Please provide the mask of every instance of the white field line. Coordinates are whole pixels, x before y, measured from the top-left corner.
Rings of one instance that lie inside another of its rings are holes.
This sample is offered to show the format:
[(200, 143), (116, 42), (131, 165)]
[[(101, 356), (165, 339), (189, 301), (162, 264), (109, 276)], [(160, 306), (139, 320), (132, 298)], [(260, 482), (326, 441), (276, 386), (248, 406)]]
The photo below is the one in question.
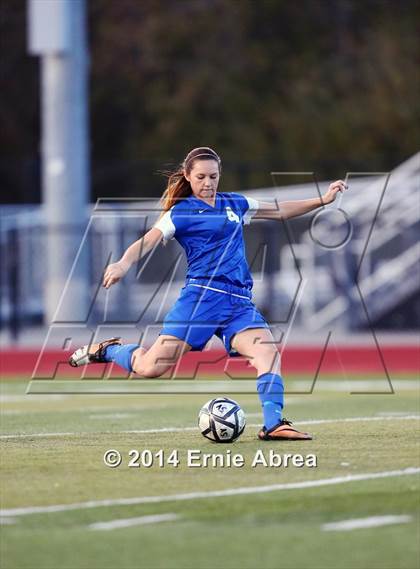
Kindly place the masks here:
[(104, 522), (99, 522), (93, 523), (88, 526), (88, 529), (93, 530), (111, 530), (130, 527), (141, 525), (154, 524), (163, 522), (174, 521), (180, 517), (179, 515), (172, 513), (167, 513), (169, 514), (152, 515), (138, 517), (125, 519), (120, 519)]
[[(155, 434), (164, 433), (196, 431), (197, 427), (171, 427), (156, 429), (126, 430), (119, 431), (65, 432), (56, 432), (34, 433), (0, 435), (0, 440), (5, 439), (35, 438), (50, 437), (73, 436), (103, 435), (132, 434)], [(357, 417), (330, 419), (309, 419), (296, 421), (296, 424), (301, 425), (332, 424), (336, 423), (382, 421), (420, 420), (420, 415), (405, 415), (407, 416), (385, 417)], [(251, 428), (259, 428), (262, 424), (248, 424), (247, 426)]]
[(408, 412), (379, 412), (375, 414), (376, 416), (381, 417), (385, 417), (392, 418), (397, 417), (406, 416), (409, 414), (415, 414), (415, 411), (412, 411)]
[[(354, 392), (372, 394), (391, 393), (391, 385), (385, 377), (379, 377), (373, 380), (353, 379), (332, 380), (324, 379), (317, 380), (313, 386), (313, 379), (301, 380), (288, 380), (286, 394), (290, 393), (290, 397), (296, 397), (304, 395), (315, 395), (319, 392)], [(70, 393), (54, 391), (50, 394), (31, 391), (29, 385), (27, 394), (23, 396), (16, 396), (48, 401), (48, 398), (56, 396), (70, 399), (86, 392), (82, 390), (77, 393)], [(235, 382), (227, 379), (207, 382), (199, 379), (194, 385), (198, 388), (195, 394), (200, 394), (200, 389), (209, 388), (213, 393), (216, 385), (218, 390), (229, 390)], [(395, 392), (420, 390), (420, 381), (414, 376), (412, 379), (395, 379), (390, 381)], [(155, 392), (150, 390), (145, 392), (159, 395), (165, 392), (166, 387), (170, 389), (177, 385), (184, 385), (181, 380), (165, 380), (161, 381), (160, 389)], [(49, 384), (53, 384), (52, 389), (58, 390), (65, 384), (75, 384), (70, 380), (56, 380), (52, 382), (48, 380), (39, 380), (33, 379), (30, 385), (40, 383), (45, 381)], [(132, 380), (124, 380), (119, 387), (115, 385), (115, 389), (121, 389), (124, 385), (128, 388), (117, 392), (122, 395), (131, 395), (133, 386), (126, 386), (127, 383), (133, 384)], [(109, 393), (106, 389), (102, 391), (100, 386), (95, 394), (99, 396)], [(80, 390), (80, 380), (76, 380), (77, 384), (73, 390)], [(251, 395), (247, 386), (244, 395)], [(96, 380), (105, 384), (111, 380)], [(246, 380), (251, 386), (253, 377)], [(189, 388), (194, 389), (189, 379), (188, 381)], [(238, 381), (237, 394), (241, 394)], [(178, 393), (186, 393), (182, 389)], [(87, 393), (94, 393), (92, 390)], [(187, 392), (191, 394), (192, 390)]]
[[(112, 418), (124, 415), (128, 416), (135, 415), (144, 411), (159, 410), (169, 407), (166, 405), (160, 405), (152, 408), (147, 406), (131, 407), (127, 408), (122, 414), (118, 411), (112, 411), (112, 408), (102, 407), (97, 406), (80, 408), (81, 407), (76, 408), (54, 409), (53, 412), (70, 414), (76, 412), (85, 414), (90, 412), (89, 419), (100, 417), (107, 418)], [(2, 416), (11, 415), (36, 414), (45, 413), (45, 410), (41, 407), (30, 409), (24, 409), (16, 410), (4, 409), (2, 406), (0, 413)]]
[(33, 438), (71, 436), (105, 435), (130, 434), (148, 434), (169, 433), (173, 432), (196, 431), (199, 427), (167, 427), (169, 428), (136, 430), (112, 431), (96, 431), (88, 432), (90, 431), (78, 432), (52, 432), (28, 434), (5, 435), (1, 435), (0, 439), (8, 439)]
[[(34, 400), (31, 401), (27, 394), (18, 395), (6, 394), (0, 394), (0, 403), (30, 402), (34, 402)], [(53, 394), (49, 395), (42, 395), (37, 397), (36, 402), (46, 402), (50, 401), (63, 400), (68, 398), (69, 396), (65, 394)]]
[(0, 526), (5, 525), (12, 525), (16, 523), (16, 519), (15, 518), (7, 517), (0, 517)]
[(20, 516), (32, 514), (51, 513), (75, 510), (89, 509), (99, 507), (109, 507), (125, 505), (133, 505), (170, 502), (187, 501), (191, 500), (266, 493), (275, 491), (313, 488), (317, 487), (349, 483), (353, 482), (409, 475), (420, 473), (420, 468), (414, 467), (409, 467), (402, 470), (387, 471), (372, 473), (366, 473), (330, 478), (307, 481), (252, 487), (243, 487), (214, 491), (205, 491), (181, 494), (164, 495), (101, 500), (76, 503), (44, 506), (24, 507), (0, 510), (0, 516)]
[[(128, 411), (123, 413), (92, 413), (87, 416), (88, 419), (120, 419), (124, 418), (124, 419), (132, 417), (134, 415), (138, 415), (139, 412), (135, 411), (131, 412)], [(27, 415), (31, 413), (37, 414), (46, 412), (42, 409), (35, 410), (3, 410), (2, 408), (1, 413), (2, 416), (23, 415)], [(81, 413), (85, 411), (80, 409), (67, 409), (65, 410), (59, 410), (61, 411), (54, 410), (54, 412), (65, 413), (69, 413), (76, 412)], [(88, 408), (85, 412), (89, 412)]]
[(376, 516), (364, 518), (344, 520), (338, 522), (322, 524), (321, 529), (324, 531), (351, 531), (351, 530), (367, 528), (389, 525), (405, 523), (412, 521), (412, 516), (406, 515), (389, 515), (385, 516)]
[(377, 416), (371, 417), (355, 417), (336, 419), (309, 419), (302, 421), (297, 421), (297, 423), (302, 424), (325, 424), (341, 422), (345, 423), (349, 422), (382, 421), (388, 421), (411, 420), (420, 420), (420, 415), (406, 415), (404, 416), (399, 416), (387, 417), (385, 416), (381, 417)]
[[(384, 412), (382, 413), (378, 413), (374, 416), (369, 418), (369, 420), (380, 420), (399, 419), (416, 418), (420, 419), (420, 415), (418, 415), (414, 412), (407, 413), (407, 412)], [(327, 422), (348, 421), (367, 420), (367, 418), (359, 418), (354, 418), (335, 419), (315, 420), (317, 419), (311, 420), (295, 421), (302, 424), (307, 423), (311, 425), (313, 421), (321, 422), (325, 421)], [(258, 412), (246, 413), (246, 417), (249, 418), (262, 417), (262, 411)]]
[[(37, 437), (35, 438), (50, 437), (73, 436), (80, 436), (88, 434), (96, 434), (92, 433), (85, 432), (81, 433), (71, 432), (61, 432), (53, 433), (47, 432), (45, 433), (24, 434), (8, 435), (1, 435), (0, 440), (5, 439), (13, 439), (30, 438)], [(95, 433), (98, 434), (100, 433)]]
[(133, 416), (139, 414), (136, 412), (124, 412), (120, 413), (108, 413), (92, 414), (88, 415), (88, 419), (92, 420), (113, 419), (123, 419), (132, 418)]

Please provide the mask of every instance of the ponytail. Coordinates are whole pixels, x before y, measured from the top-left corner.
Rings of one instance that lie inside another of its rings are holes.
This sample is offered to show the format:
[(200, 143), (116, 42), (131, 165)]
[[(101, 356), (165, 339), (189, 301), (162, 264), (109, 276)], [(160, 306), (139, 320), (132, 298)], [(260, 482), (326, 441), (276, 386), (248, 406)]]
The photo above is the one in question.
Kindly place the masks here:
[(168, 174), (168, 180), (167, 187), (162, 196), (160, 201), (162, 208), (161, 216), (170, 209), (180, 200), (191, 195), (192, 191), (189, 181), (185, 177), (183, 167), (179, 167), (176, 171)]

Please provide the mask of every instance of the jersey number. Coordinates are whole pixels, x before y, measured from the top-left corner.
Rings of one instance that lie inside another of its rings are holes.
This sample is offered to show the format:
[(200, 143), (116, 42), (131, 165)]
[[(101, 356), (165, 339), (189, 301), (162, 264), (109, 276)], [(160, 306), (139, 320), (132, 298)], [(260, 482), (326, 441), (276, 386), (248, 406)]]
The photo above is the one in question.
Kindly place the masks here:
[(227, 216), (230, 221), (233, 221), (237, 223), (240, 223), (240, 219), (238, 215), (235, 213), (233, 211), (230, 207), (226, 207)]

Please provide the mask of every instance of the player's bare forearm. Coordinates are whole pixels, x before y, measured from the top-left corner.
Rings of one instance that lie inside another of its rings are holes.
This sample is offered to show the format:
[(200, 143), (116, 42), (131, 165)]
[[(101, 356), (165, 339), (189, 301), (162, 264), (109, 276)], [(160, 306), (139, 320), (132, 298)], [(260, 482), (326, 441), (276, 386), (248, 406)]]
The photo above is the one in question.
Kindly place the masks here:
[(312, 198), (314, 199), (300, 200), (281, 202), (279, 205), (279, 218), (284, 219), (288, 219), (304, 215), (320, 207), (323, 205), (320, 198)]
[(118, 262), (125, 268), (129, 269), (133, 263), (137, 262), (151, 251), (162, 239), (162, 233), (158, 229), (152, 228), (141, 238), (129, 246), (121, 258)]
[(108, 266), (104, 274), (103, 285), (106, 289), (123, 278), (133, 264), (149, 253), (162, 239), (162, 233), (157, 229), (153, 228), (141, 238), (129, 246), (119, 261)]
[(330, 185), (326, 193), (321, 197), (304, 200), (299, 200), (287, 201), (278, 203), (260, 202), (258, 211), (253, 218), (258, 219), (280, 220), (288, 219), (304, 215), (322, 206), (332, 203), (335, 199), (338, 192), (343, 191), (348, 187), (342, 180), (338, 180)]

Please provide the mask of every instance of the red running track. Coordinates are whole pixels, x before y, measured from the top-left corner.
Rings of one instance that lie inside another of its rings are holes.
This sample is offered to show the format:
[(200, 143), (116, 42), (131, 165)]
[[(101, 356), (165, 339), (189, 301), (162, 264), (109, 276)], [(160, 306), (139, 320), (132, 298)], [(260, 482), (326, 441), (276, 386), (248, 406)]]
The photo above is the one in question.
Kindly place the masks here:
[[(349, 375), (374, 374), (385, 375), (385, 367), (391, 377), (403, 373), (416, 374), (420, 367), (420, 350), (415, 346), (388, 345), (381, 348), (380, 353), (375, 347), (353, 346), (331, 346), (323, 353), (323, 347), (287, 347), (283, 353), (282, 371), (285, 376), (289, 374), (300, 374), (315, 375), (319, 368), (320, 377), (324, 374), (345, 376)], [(41, 354), (39, 350), (14, 349), (2, 351), (0, 368), (2, 377), (24, 376), (40, 379), (66, 378), (70, 377), (75, 378), (82, 377), (89, 378), (118, 377), (123, 378), (128, 376), (121, 368), (111, 365), (105, 366), (101, 364), (91, 365), (86, 368), (72, 368), (66, 363), (70, 353), (63, 350), (49, 350)], [(195, 352), (187, 354), (181, 359), (172, 377), (177, 378), (193, 378), (197, 376), (212, 376), (238, 378), (255, 375), (255, 369), (242, 358), (228, 358), (222, 349), (203, 352)], [(167, 372), (163, 377), (171, 377), (171, 373)]]

